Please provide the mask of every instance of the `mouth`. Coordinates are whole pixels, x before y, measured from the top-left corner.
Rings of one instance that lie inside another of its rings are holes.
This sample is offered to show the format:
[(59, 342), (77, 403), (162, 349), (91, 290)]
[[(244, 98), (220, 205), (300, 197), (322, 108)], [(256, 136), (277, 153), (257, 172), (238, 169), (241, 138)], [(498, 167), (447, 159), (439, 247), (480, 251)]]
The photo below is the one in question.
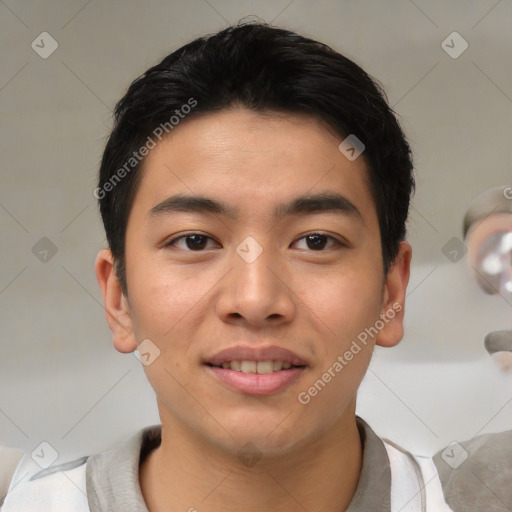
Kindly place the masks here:
[(269, 347), (257, 349), (250, 347), (239, 346), (224, 350), (209, 358), (204, 365), (212, 376), (225, 387), (232, 391), (247, 395), (270, 395), (282, 391), (290, 386), (300, 378), (308, 367), (306, 361), (290, 351), (279, 347)]
[(290, 370), (293, 368), (303, 368), (307, 365), (295, 365), (287, 361), (277, 360), (272, 361), (236, 360), (224, 361), (219, 365), (215, 365), (211, 363), (205, 363), (209, 366), (216, 368), (221, 368), (227, 370), (231, 370), (247, 374), (256, 374), (261, 375)]

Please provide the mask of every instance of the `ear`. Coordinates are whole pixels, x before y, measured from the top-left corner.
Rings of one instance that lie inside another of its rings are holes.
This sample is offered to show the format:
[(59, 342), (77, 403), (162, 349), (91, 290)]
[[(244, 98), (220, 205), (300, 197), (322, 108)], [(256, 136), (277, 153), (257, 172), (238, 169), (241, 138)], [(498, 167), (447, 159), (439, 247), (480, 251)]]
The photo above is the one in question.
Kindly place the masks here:
[(381, 312), (381, 318), (384, 323), (384, 327), (379, 332), (376, 339), (376, 345), (387, 347), (391, 347), (397, 345), (401, 340), (403, 336), (403, 326), (404, 310), (406, 291), (409, 280), (410, 272), (410, 265), (412, 254), (412, 249), (409, 243), (405, 242), (401, 242), (399, 248), (399, 252), (387, 274), (384, 286), (383, 304)]
[(122, 353), (126, 353), (133, 352), (137, 347), (133, 329), (132, 317), (130, 307), (128, 301), (122, 291), (121, 285), (115, 273), (114, 266), (114, 259), (110, 250), (105, 249), (99, 252), (96, 259), (95, 270), (97, 279), (102, 292), (107, 322), (113, 334), (113, 342), (116, 349)]

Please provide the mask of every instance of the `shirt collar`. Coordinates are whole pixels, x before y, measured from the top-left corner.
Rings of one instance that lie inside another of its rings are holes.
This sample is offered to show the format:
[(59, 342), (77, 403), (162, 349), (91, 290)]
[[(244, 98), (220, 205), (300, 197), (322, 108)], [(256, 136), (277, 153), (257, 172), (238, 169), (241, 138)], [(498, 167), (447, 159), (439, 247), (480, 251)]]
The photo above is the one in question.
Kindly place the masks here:
[[(122, 510), (126, 512), (148, 512), (140, 487), (139, 478), (139, 464), (151, 451), (161, 444), (161, 425), (155, 425), (141, 429), (135, 435), (116, 448), (89, 457), (86, 469), (87, 493), (89, 506), (92, 511), (101, 510)], [(356, 421), (363, 449), (362, 467), (355, 494), (345, 512), (390, 512), (391, 473), (389, 460), (383, 442), (363, 419), (356, 415)]]

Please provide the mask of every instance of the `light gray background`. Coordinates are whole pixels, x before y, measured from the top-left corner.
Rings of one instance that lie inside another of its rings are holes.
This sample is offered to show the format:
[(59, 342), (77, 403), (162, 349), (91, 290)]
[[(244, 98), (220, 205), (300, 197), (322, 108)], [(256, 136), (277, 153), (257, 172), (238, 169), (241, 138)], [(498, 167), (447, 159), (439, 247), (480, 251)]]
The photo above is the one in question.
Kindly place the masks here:
[[(36, 1), (6, 0), (0, 3), (1, 62), (0, 95), (1, 143), (0, 227), (1, 233), (0, 308), (0, 444), (31, 450), (47, 440), (59, 453), (59, 460), (107, 448), (144, 426), (158, 422), (155, 399), (137, 358), (117, 353), (112, 345), (93, 268), (96, 252), (106, 244), (93, 192), (100, 157), (111, 125), (111, 109), (135, 77), (192, 38), (216, 31), (250, 14), (325, 42), (354, 60), (382, 82), (413, 146), (417, 171), (417, 190), (409, 222), (410, 240), (414, 248), (413, 267), (406, 310), (406, 338), (394, 349), (378, 349), (359, 393), (358, 412), (379, 432), (418, 454), (431, 453), (454, 440), (465, 440), (479, 433), (512, 429), (512, 382), (495, 367), (483, 348), (483, 337), (491, 330), (512, 328), (512, 307), (499, 297), (485, 296), (470, 279), (465, 257), (453, 264), (441, 250), (452, 237), (462, 238), (461, 219), (471, 199), (485, 189), (512, 181), (512, 1), (364, 1), (302, 0), (244, 1), (226, 0)], [(444, 51), (440, 43), (455, 30), (470, 44), (467, 50), (455, 60)], [(44, 60), (30, 46), (46, 30), (58, 43), (58, 50)], [(57, 246), (57, 253), (45, 264), (35, 257), (31, 248), (44, 236)]]

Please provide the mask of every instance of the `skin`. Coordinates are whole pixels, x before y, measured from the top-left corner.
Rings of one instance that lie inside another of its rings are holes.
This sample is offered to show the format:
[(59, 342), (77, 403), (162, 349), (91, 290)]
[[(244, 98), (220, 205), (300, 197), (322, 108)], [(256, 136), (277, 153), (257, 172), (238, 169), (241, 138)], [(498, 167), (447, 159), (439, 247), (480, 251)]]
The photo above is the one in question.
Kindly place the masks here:
[[(140, 467), (141, 489), (150, 512), (196, 509), (202, 511), (339, 511), (347, 509), (356, 489), (362, 461), (361, 442), (355, 419), (356, 393), (370, 361), (374, 345), (395, 346), (403, 336), (403, 308), (306, 406), (298, 402), (299, 393), (307, 390), (351, 345), (357, 336), (397, 303), (403, 305), (409, 276), (411, 247), (404, 241), (390, 271), (384, 277), (377, 212), (368, 185), (364, 157), (350, 161), (337, 149), (342, 138), (311, 117), (285, 114), (263, 115), (239, 108), (185, 120), (145, 158), (141, 183), (131, 210), (126, 233), (126, 258), (128, 297), (123, 296), (109, 250), (100, 251), (95, 268), (115, 346), (122, 354), (134, 351), (142, 340), (149, 339), (160, 349), (160, 355), (144, 369), (156, 395), (162, 426), (162, 443)], [(205, 358), (240, 343), (256, 347), (276, 345), (293, 351), (309, 364), (300, 378), (284, 390), (268, 396), (251, 396), (234, 391), (217, 381), (203, 364)], [(274, 206), (305, 193), (337, 192), (357, 206), (361, 216), (324, 212), (286, 217), (276, 223), (271, 217)], [(218, 215), (183, 212), (150, 218), (149, 210), (176, 193), (205, 195), (240, 208), (237, 220)], [(167, 248), (163, 244), (180, 235), (198, 233), (212, 237), (203, 251), (191, 250), (184, 239)], [(235, 250), (248, 235), (253, 237), (263, 249), (261, 256), (248, 264)], [(241, 462), (236, 453), (249, 442), (256, 447), (261, 459), (251, 468)], [(304, 236), (319, 231), (332, 237), (320, 251), (307, 244)]]

